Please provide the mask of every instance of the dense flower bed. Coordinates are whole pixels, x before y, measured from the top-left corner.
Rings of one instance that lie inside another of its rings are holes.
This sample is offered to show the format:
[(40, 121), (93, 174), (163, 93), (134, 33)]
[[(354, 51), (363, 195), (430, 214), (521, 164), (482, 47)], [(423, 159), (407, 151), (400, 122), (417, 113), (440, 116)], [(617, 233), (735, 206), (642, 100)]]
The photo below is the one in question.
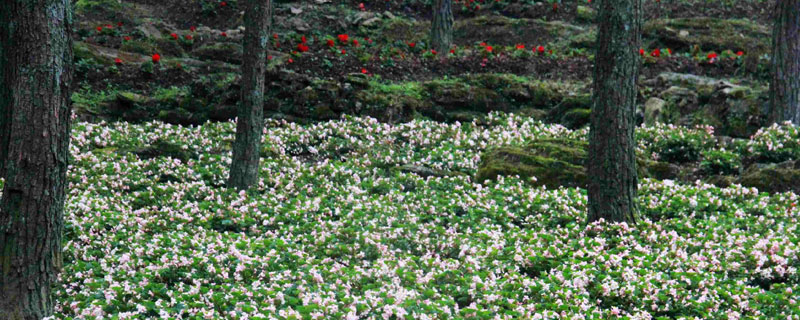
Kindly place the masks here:
[[(587, 130), (573, 131), (513, 115), (491, 114), (485, 123), (446, 124), (421, 120), (392, 126), (366, 118), (348, 118), (305, 126), (269, 120), (265, 140), (262, 179), (258, 189), (248, 193), (224, 189), (234, 131), (232, 122), (183, 127), (154, 122), (137, 125), (123, 123), (75, 124), (65, 230), (65, 264), (57, 294), (57, 318), (395, 319), (800, 319), (800, 268), (797, 194), (768, 194), (737, 186), (723, 189), (700, 183), (689, 185), (644, 179), (640, 186), (641, 219), (637, 225), (586, 223), (584, 190), (533, 188), (512, 176), (483, 186), (469, 181), (486, 147), (522, 143), (538, 137), (567, 137), (585, 140)], [(697, 147), (701, 155), (714, 148), (707, 128), (692, 129), (664, 126), (638, 129), (639, 151), (662, 159), (672, 145)], [(737, 152), (780, 152), (798, 155), (798, 129), (790, 125), (764, 129)], [(145, 160), (128, 151), (158, 142), (177, 145), (193, 156), (183, 160), (160, 156)], [(445, 178), (426, 178), (392, 169), (405, 163), (464, 173)]]

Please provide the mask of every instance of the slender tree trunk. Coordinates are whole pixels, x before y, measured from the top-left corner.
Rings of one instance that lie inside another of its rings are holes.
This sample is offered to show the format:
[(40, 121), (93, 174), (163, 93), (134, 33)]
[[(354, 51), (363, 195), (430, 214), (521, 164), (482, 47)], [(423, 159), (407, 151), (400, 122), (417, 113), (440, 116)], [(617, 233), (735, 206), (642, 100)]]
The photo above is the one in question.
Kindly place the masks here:
[(452, 10), (452, 0), (434, 0), (434, 9), (431, 33), (431, 41), (433, 49), (442, 53), (447, 53), (453, 43), (453, 28), (454, 20)]
[(243, 43), (245, 53), (242, 66), (242, 78), (241, 101), (238, 107), (238, 115), (236, 137), (233, 147), (233, 158), (229, 177), (228, 186), (242, 190), (248, 189), (259, 182), (260, 153), (263, 124), (264, 90), (265, 86), (266, 53), (271, 21), (271, 0), (246, 0), (244, 23), (246, 28)]
[(592, 111), (590, 118), (591, 122), (588, 173), (590, 177), (588, 187), (588, 221), (595, 221), (602, 218), (609, 221), (634, 223), (636, 212), (635, 199), (638, 192), (634, 134), (638, 74), (641, 62), (638, 53), (641, 41), (641, 0), (602, 0), (597, 19), (599, 26), (595, 62)]
[(773, 49), (771, 69), (772, 73), (770, 92), (770, 120), (775, 122), (790, 121), (796, 125), (800, 125), (800, 0), (777, 0), (775, 11), (775, 22), (773, 32)]
[(1, 140), (0, 159), (5, 180), (0, 201), (0, 319), (40, 319), (53, 313), (54, 302), (51, 293), (51, 286), (56, 279), (62, 263), (61, 246), (68, 154), (70, 114), (70, 86), (72, 78), (72, 41), (70, 36), (72, 21), (70, 0), (5, 0), (0, 3), (0, 89)]

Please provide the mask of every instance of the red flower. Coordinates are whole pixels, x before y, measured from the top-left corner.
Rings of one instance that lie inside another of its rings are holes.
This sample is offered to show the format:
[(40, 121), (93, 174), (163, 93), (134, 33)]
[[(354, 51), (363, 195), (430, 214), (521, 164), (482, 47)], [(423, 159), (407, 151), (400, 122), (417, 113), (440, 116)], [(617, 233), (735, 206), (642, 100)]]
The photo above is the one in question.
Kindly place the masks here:
[(295, 61), (291, 58), (289, 58), (288, 61), (288, 63), (292, 63)]
[(545, 50), (545, 48), (544, 47), (540, 45), (540, 47), (539, 45), (536, 49), (539, 54), (543, 54)]
[(476, 5), (474, 9), (475, 11), (480, 10), (480, 5)]
[(225, 37), (227, 37), (227, 33), (225, 32), (221, 32), (220, 36)]
[(327, 41), (327, 45), (332, 48), (332, 46), (333, 48), (335, 44), (334, 40), (328, 39)]
[(274, 33), (273, 36), (273, 38), (277, 40), (279, 37), (277, 33)]
[(346, 34), (341, 34), (337, 36), (338, 40), (343, 43), (347, 43), (349, 39), (349, 36)]
[(480, 46), (484, 47), (487, 46), (486, 42), (482, 42), (481, 41)]
[(456, 50), (455, 49), (451, 49), (450, 52), (451, 54), (455, 54), (456, 52)]
[(708, 54), (707, 57), (709, 59), (709, 63), (713, 63), (715, 62), (717, 57), (718, 57), (718, 54), (714, 52), (712, 52)]
[(671, 55), (672, 54), (672, 50), (669, 48), (667, 48), (667, 52)]
[(267, 58), (268, 60), (272, 60), (273, 58), (273, 56), (272, 55), (268, 55)]
[(220, 6), (224, 6), (223, 7), (227, 5), (227, 2), (226, 1), (222, 1), (220, 4)]
[(434, 55), (436, 55), (439, 53), (435, 50), (433, 49), (432, 48), (430, 52)]
[(523, 50), (525, 49), (525, 45), (523, 44), (517, 44), (516, 47), (517, 50)]
[(110, 24), (106, 24), (105, 27), (110, 29), (114, 27)]
[(357, 47), (359, 46), (359, 43), (357, 39), (353, 39), (352, 41), (354, 46)]
[(122, 64), (122, 60), (120, 58), (116, 58), (115, 60), (115, 64), (119, 65)]
[(130, 36), (126, 36), (122, 39), (125, 41), (130, 41), (131, 39), (131, 37)]
[(123, 22), (118, 22), (117, 25), (118, 27), (122, 27), (123, 26)]
[(416, 43), (414, 42), (409, 42), (407, 43), (410, 48), (415, 48)]
[(98, 32), (102, 32), (103, 28), (103, 26), (97, 26), (96, 29)]
[(195, 32), (196, 31), (196, 27), (194, 26), (190, 26), (190, 31)]
[(365, 11), (365, 7), (364, 3), (359, 3), (359, 5), (358, 6), (361, 11)]
[(303, 44), (307, 43), (307, 40), (305, 36), (303, 36), (305, 35), (301, 36), (301, 41)]
[(485, 48), (487, 52), (491, 52), (493, 51), (493, 47), (491, 46), (486, 46)]
[(368, 73), (366, 68), (362, 68), (361, 71), (362, 74), (366, 74)]
[(309, 47), (303, 43), (300, 44), (299, 43), (297, 47), (300, 52), (307, 52), (309, 49)]
[(346, 50), (344, 49), (342, 49), (341, 52), (341, 54), (344, 54), (342, 55), (346, 54)]
[(193, 36), (191, 35), (186, 35), (183, 37), (187, 40), (192, 40), (193, 38)]
[(639, 49), (639, 52), (640, 56), (644, 56), (645, 54), (645, 50), (643, 49)]
[(152, 55), (152, 62), (155, 63), (159, 63), (161, 58), (161, 56), (157, 53), (156, 53)]
[(743, 52), (743, 51), (738, 51), (736, 54), (736, 55), (741, 57), (741, 55), (742, 57), (744, 53)]
[(175, 33), (171, 33), (170, 36), (175, 40), (179, 39), (178, 38), (178, 35)]
[(651, 53), (651, 56), (654, 57), (660, 57), (660, 49), (656, 48), (658, 49), (654, 49)]
[(553, 11), (556, 12), (558, 11), (558, 3), (554, 2), (552, 5)]

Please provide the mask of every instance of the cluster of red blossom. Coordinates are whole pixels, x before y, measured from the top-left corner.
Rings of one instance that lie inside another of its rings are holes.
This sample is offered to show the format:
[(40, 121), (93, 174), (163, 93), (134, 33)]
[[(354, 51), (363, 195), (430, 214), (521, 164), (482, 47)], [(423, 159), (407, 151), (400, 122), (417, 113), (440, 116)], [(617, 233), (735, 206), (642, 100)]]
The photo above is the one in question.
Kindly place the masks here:
[[(709, 63), (713, 63), (717, 61), (719, 56), (716, 52), (709, 52), (706, 57)], [(661, 50), (657, 48), (652, 51), (648, 54), (652, 57), (656, 57), (656, 58), (661, 56)], [(742, 57), (745, 53), (742, 51), (736, 51), (735, 56), (731, 56), (732, 61), (738, 57)], [(639, 49), (639, 55), (644, 57), (648, 53), (646, 53), (645, 49)], [(666, 50), (670, 56), (672, 54), (672, 50), (668, 48)]]

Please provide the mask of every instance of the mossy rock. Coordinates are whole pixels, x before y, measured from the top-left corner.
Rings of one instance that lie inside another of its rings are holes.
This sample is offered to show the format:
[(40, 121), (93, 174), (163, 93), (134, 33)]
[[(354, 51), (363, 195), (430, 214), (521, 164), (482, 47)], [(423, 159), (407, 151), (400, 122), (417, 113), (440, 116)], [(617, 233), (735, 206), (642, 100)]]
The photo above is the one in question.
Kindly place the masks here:
[[(473, 18), (457, 20), (454, 26), (454, 36), (456, 44), (463, 45), (470, 45), (477, 41), (492, 39), (493, 43), (504, 45), (513, 45), (517, 43), (542, 44), (549, 42), (553, 39), (566, 38), (585, 32), (584, 28), (559, 21), (545, 21), (537, 19), (516, 19), (498, 15), (484, 15)], [(513, 38), (508, 35), (515, 35)]]
[(389, 42), (418, 42), (425, 41), (429, 35), (430, 27), (430, 23), (426, 22), (419, 22), (398, 17), (397, 18), (385, 20), (382, 26), (378, 29), (376, 36), (372, 36), (373, 39), (380, 39)]
[(739, 183), (746, 187), (755, 187), (760, 191), (772, 193), (786, 192), (791, 191), (795, 193), (800, 193), (800, 161), (787, 161), (783, 163), (775, 165), (765, 165), (754, 164), (749, 167), (740, 178)]
[(586, 94), (566, 96), (555, 107), (551, 109), (547, 117), (550, 121), (558, 123), (574, 129), (582, 126), (588, 123), (592, 100), (591, 95)]
[(214, 60), (237, 64), (240, 64), (242, 60), (242, 49), (241, 44), (229, 42), (218, 42), (216, 43), (206, 44), (192, 51), (193, 55), (201, 59), (208, 60)]
[(121, 149), (117, 152), (124, 153), (133, 153), (142, 159), (151, 159), (161, 157), (170, 157), (174, 159), (178, 159), (184, 162), (193, 159), (198, 159), (198, 155), (194, 150), (184, 149), (180, 145), (159, 139), (148, 146), (135, 148)]
[(647, 21), (644, 26), (643, 33), (646, 43), (650, 42), (647, 47), (657, 47), (657, 44), (677, 50), (686, 50), (696, 45), (703, 51), (743, 50), (751, 55), (769, 51), (771, 35), (767, 27), (748, 20), (721, 19), (705, 17), (696, 18), (664, 19), (658, 19)]
[(121, 12), (124, 7), (122, 2), (118, 0), (76, 0), (74, 3), (74, 7), (75, 13), (79, 15), (92, 14), (100, 14), (108, 16), (112, 16), (116, 12)]
[(78, 41), (73, 42), (73, 52), (75, 61), (84, 60), (89, 61), (95, 64), (111, 65), (115, 62), (112, 58), (102, 54), (102, 52), (98, 51), (97, 46)]
[[(516, 175), (535, 186), (545, 186), (549, 188), (566, 187), (585, 187), (587, 180), (586, 171), (584, 167), (587, 155), (586, 150), (588, 146), (585, 142), (567, 139), (541, 139), (530, 143), (526, 147), (510, 146), (497, 147), (484, 153), (475, 178), (476, 182), (483, 182), (487, 180), (496, 180), (498, 176)], [(536, 177), (536, 181), (531, 181), (532, 177)]]
[(578, 129), (588, 125), (590, 120), (591, 110), (584, 108), (576, 108), (568, 111), (563, 115), (559, 123), (570, 129)]

